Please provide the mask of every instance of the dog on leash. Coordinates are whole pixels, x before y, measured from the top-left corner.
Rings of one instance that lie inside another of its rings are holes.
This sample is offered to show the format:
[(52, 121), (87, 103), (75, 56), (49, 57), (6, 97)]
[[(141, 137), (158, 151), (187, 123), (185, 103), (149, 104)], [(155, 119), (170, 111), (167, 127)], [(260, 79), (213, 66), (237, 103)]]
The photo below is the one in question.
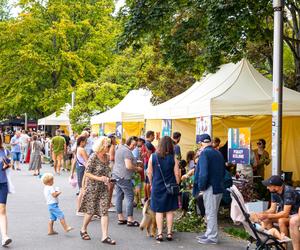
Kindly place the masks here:
[(154, 237), (156, 234), (156, 230), (157, 226), (156, 221), (155, 212), (152, 211), (150, 207), (150, 199), (148, 199), (144, 205), (142, 214), (144, 215), (140, 224), (140, 229), (142, 230), (146, 229), (146, 235), (149, 237)]

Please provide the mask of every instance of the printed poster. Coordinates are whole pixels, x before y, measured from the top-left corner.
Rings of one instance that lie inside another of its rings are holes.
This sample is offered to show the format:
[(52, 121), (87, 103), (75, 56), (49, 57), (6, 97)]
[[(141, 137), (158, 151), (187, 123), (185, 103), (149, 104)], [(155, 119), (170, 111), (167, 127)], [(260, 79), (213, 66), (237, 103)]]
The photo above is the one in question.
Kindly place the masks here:
[(99, 129), (99, 136), (104, 136), (105, 132), (104, 134), (105, 128), (105, 124), (103, 123), (101, 123)]
[(171, 136), (172, 124), (172, 120), (170, 119), (166, 119), (162, 120), (162, 137), (165, 136)]
[(196, 119), (196, 144), (200, 143), (199, 142), (199, 136), (204, 133), (207, 134), (211, 135), (211, 117), (209, 116), (202, 116), (197, 118)]
[(118, 139), (122, 139), (123, 129), (122, 122), (116, 122), (116, 136)]
[(228, 158), (229, 162), (236, 164), (238, 163), (243, 164), (250, 164), (250, 141), (251, 129), (249, 128), (230, 128), (228, 131)]

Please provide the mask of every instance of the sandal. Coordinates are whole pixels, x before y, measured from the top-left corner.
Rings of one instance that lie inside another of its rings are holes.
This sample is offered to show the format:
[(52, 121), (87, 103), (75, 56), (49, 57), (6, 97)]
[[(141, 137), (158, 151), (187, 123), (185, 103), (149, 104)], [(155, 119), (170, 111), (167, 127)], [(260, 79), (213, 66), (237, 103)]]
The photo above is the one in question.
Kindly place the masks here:
[(83, 240), (91, 240), (91, 239), (87, 232), (81, 232), (80, 230), (80, 235)]
[(163, 234), (158, 234), (155, 239), (156, 239), (156, 241), (162, 242), (163, 240)]
[(141, 224), (137, 221), (135, 221), (131, 222), (133, 221), (128, 221), (127, 224), (128, 227), (139, 227), (140, 225)]
[(168, 241), (172, 241), (173, 239), (173, 233), (168, 233), (166, 238)]
[(127, 220), (118, 220), (118, 225), (123, 225), (127, 224)]
[(102, 240), (102, 243), (112, 245), (116, 245), (116, 241), (113, 240), (109, 237), (108, 237), (104, 240)]

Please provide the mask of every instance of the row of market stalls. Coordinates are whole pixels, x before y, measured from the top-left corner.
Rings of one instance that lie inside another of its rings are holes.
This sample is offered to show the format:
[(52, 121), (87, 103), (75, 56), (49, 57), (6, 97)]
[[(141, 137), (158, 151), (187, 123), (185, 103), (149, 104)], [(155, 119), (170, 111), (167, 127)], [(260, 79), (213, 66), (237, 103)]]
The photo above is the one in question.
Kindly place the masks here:
[[(259, 73), (247, 60), (245, 58), (236, 64), (232, 63), (224, 65), (214, 74), (209, 74), (186, 91), (164, 103), (153, 107), (150, 102), (151, 92), (144, 90), (133, 90), (115, 107), (99, 115), (92, 117), (91, 122), (93, 131), (102, 133), (115, 132), (121, 137), (125, 138), (130, 135), (138, 135), (143, 134), (145, 130), (154, 130), (158, 138), (173, 131), (180, 131), (182, 135), (181, 146), (184, 154), (195, 147), (197, 130), (210, 132), (214, 136), (220, 137), (223, 143), (227, 142), (228, 128), (238, 128), (247, 127), (251, 128), (251, 140), (253, 148), (257, 147), (255, 143), (260, 138), (264, 138), (267, 142), (266, 150), (271, 153), (272, 127), (272, 82)], [(283, 155), (282, 170), (287, 171), (293, 171), (295, 180), (300, 180), (300, 174), (298, 170), (300, 165), (300, 154), (296, 151), (300, 146), (300, 93), (284, 87), (283, 94)], [(267, 176), (271, 174), (271, 165), (265, 169)], [(199, 130), (199, 123), (203, 126)]]
[[(169, 135), (176, 130), (182, 132), (181, 146), (184, 157), (186, 152), (195, 148), (197, 135), (204, 131), (220, 138), (223, 144), (227, 141), (229, 128), (241, 128), (246, 127), (251, 128), (251, 137), (252, 147), (256, 149), (256, 141), (260, 138), (264, 138), (267, 142), (266, 150), (271, 154), (272, 129), (272, 82), (259, 73), (247, 60), (244, 59), (235, 64), (231, 63), (223, 65), (216, 73), (207, 75), (184, 92), (166, 102), (156, 106), (151, 105), (151, 91), (141, 89), (130, 91), (126, 97), (115, 107), (91, 118), (92, 130), (100, 134), (107, 134), (115, 131), (119, 138), (126, 138), (131, 135), (143, 135), (147, 129), (155, 131), (157, 140), (164, 135)], [(300, 180), (300, 174), (298, 170), (300, 165), (300, 155), (297, 151), (300, 146), (300, 93), (284, 87), (283, 94), (283, 147), (282, 170), (294, 172), (293, 180)], [(60, 126), (66, 129), (70, 128), (69, 113), (71, 107), (68, 103), (59, 114), (55, 113), (38, 121), (38, 124), (43, 126), (52, 125)], [(271, 172), (271, 166), (267, 166), (265, 175), (269, 176)]]

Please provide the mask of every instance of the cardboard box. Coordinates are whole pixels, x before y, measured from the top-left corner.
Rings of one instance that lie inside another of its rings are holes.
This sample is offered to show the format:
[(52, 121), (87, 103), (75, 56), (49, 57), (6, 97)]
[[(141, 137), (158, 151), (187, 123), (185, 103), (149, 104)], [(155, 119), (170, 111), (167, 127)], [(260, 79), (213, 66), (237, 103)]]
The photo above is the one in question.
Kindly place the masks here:
[(269, 203), (265, 201), (257, 201), (255, 202), (251, 202), (245, 203), (245, 206), (249, 213), (256, 212), (262, 212), (268, 209), (268, 205)]

